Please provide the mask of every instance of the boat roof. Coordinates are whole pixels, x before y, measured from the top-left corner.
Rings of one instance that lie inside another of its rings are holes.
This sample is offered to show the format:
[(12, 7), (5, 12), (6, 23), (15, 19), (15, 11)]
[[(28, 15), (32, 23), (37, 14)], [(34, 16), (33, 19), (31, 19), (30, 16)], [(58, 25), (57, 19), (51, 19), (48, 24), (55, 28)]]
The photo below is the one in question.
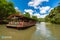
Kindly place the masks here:
[(37, 21), (37, 20), (30, 18), (23, 16), (25, 15), (19, 14), (13, 14), (9, 16), (8, 19), (10, 19), (15, 16), (16, 17), (18, 17), (24, 19), (30, 20)]

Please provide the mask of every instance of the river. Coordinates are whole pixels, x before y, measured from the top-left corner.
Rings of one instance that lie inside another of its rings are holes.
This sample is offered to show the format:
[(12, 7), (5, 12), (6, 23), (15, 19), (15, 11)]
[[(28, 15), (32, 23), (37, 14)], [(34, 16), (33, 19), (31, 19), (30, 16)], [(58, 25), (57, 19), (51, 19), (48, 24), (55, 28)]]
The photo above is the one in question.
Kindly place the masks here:
[(37, 23), (36, 26), (34, 26), (24, 30), (18, 30), (10, 28), (6, 28), (6, 26), (4, 25), (0, 25), (0, 40), (60, 40), (60, 25), (50, 23), (42, 22), (41, 23)]

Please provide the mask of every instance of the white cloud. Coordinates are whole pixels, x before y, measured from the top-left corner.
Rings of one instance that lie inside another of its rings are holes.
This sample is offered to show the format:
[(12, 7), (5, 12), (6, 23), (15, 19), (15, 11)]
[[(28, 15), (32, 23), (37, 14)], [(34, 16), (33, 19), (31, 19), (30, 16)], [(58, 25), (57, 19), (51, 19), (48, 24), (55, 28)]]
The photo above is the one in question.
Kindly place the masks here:
[(41, 14), (48, 13), (46, 12), (50, 10), (50, 6), (46, 6), (44, 7), (40, 7), (39, 9)]
[(35, 12), (31, 9), (26, 9), (23, 11), (28, 12), (32, 15), (33, 12)]
[[(49, 15), (45, 13), (52, 11), (50, 10), (53, 9), (49, 6), (42, 7), (38, 6), (41, 5), (43, 1), (44, 2), (49, 2), (49, 0), (30, 0), (32, 1), (28, 2), (28, 6), (34, 7), (34, 8), (38, 10), (38, 8), (40, 12), (39, 13), (35, 13), (33, 14), (33, 12), (37, 12), (32, 10), (33, 9), (26, 9), (23, 11), (27, 12), (31, 13), (30, 14), (31, 17), (32, 15), (37, 16), (39, 18), (43, 18), (47, 15)], [(40, 15), (43, 14), (45, 15)], [(40, 13), (42, 14), (39, 14)]]
[(54, 8), (49, 8), (51, 9), (47, 12), (49, 12)]
[(40, 18), (44, 18), (49, 14), (43, 14), (45, 15), (40, 15)]
[(28, 12), (29, 12), (30, 16), (30, 17), (35, 16), (37, 16), (37, 18), (43, 18), (47, 15), (49, 14), (40, 15), (38, 12), (37, 14), (37, 12), (33, 14), (33, 12), (36, 12), (31, 9), (26, 9), (23, 11), (25, 11), (24, 14), (25, 14), (25, 12)]
[(33, 15), (38, 17), (36, 18), (45, 18), (45, 16), (49, 15), (47, 14), (41, 15), (38, 13), (37, 13)]
[(15, 9), (17, 12), (21, 12), (20, 11), (18, 7), (15, 7)]
[(38, 13), (32, 15), (37, 16), (37, 18), (40, 18), (40, 14)]
[(26, 9), (23, 11), (28, 12), (29, 12), (30, 16), (32, 16), (34, 11), (31, 9)]
[(20, 8), (16, 7), (14, 8), (17, 10)]
[(35, 8), (40, 4), (43, 2), (48, 2), (50, 0), (31, 0), (28, 4), (28, 6), (31, 6)]

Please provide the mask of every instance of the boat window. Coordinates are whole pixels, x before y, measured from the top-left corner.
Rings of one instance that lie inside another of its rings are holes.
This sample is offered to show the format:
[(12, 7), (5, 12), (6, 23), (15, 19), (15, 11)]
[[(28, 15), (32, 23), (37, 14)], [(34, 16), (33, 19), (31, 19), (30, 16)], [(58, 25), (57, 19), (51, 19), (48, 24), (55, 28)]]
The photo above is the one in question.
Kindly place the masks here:
[(29, 22), (29, 20), (25, 19), (24, 22)]

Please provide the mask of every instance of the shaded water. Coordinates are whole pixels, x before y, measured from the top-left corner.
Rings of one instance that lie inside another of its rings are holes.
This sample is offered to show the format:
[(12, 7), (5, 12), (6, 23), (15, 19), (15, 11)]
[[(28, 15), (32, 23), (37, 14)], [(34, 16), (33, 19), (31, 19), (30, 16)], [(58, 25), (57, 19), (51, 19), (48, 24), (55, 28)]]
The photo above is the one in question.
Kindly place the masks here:
[(19, 30), (8, 28), (7, 29), (5, 25), (0, 25), (0, 40), (60, 40), (60, 25), (53, 24), (49, 23), (41, 22), (42, 23), (37, 23), (36, 26), (34, 26), (25, 30)]

